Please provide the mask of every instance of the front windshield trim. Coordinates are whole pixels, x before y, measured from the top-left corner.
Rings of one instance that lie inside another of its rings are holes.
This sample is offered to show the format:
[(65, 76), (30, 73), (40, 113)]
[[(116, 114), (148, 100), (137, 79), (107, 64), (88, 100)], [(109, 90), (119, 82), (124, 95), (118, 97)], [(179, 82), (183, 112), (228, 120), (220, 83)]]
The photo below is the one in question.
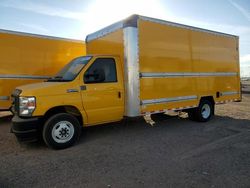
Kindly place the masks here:
[[(47, 80), (47, 82), (70, 82), (75, 80), (78, 76), (82, 70), (89, 62), (92, 58), (94, 56), (81, 56), (77, 57), (72, 60), (61, 69), (55, 76), (50, 78), (50, 79)], [(86, 62), (85, 64), (82, 64), (82, 66), (79, 70), (78, 69), (76, 74), (74, 74), (72, 78), (68, 79), (65, 78), (65, 74), (68, 73), (69, 70), (74, 62), (82, 58), (83, 58), (87, 61)]]
[(74, 81), (78, 76), (82, 70), (89, 62), (92, 58), (94, 56), (81, 56), (77, 58), (83, 57), (87, 57), (86, 58), (88, 57), (89, 58), (87, 63), (82, 67), (76, 75), (71, 81)]

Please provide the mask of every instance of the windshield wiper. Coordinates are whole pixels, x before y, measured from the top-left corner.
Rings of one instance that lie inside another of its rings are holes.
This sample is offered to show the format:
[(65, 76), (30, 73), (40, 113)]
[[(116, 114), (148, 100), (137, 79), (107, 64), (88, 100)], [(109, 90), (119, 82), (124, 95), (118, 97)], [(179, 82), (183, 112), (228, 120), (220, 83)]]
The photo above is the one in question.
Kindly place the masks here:
[(62, 76), (56, 76), (51, 78), (55, 79), (62, 79), (64, 77)]
[(58, 82), (62, 81), (60, 82), (67, 81), (71, 81), (69, 80), (63, 79), (63, 76), (54, 76), (56, 77), (52, 77), (47, 80), (47, 82), (54, 81), (60, 81)]

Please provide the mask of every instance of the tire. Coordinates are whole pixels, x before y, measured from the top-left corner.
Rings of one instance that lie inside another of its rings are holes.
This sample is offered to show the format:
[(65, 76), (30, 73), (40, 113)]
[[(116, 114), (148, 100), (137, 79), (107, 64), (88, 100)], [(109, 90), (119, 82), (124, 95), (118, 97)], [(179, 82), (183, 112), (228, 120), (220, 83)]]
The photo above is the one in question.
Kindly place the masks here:
[(205, 122), (209, 121), (214, 114), (214, 104), (212, 103), (208, 100), (201, 100), (201, 101), (198, 107), (194, 109), (193, 109), (188, 112), (189, 116), (190, 119), (193, 120), (201, 122)]
[(190, 120), (195, 121), (196, 121), (197, 117), (196, 119), (196, 115), (195, 112), (197, 108), (193, 108), (191, 109), (190, 109), (186, 112), (188, 112), (188, 116)]
[(51, 116), (45, 123), (43, 129), (43, 139), (47, 146), (54, 149), (64, 149), (69, 147), (73, 145), (77, 141), (79, 140), (81, 133), (81, 127), (77, 118), (72, 115), (65, 113), (61, 113)]

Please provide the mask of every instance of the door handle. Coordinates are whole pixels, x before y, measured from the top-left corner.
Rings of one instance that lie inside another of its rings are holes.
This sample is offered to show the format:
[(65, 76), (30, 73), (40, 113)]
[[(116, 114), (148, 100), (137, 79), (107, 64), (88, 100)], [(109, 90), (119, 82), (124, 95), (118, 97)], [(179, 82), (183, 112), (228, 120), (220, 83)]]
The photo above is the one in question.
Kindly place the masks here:
[(81, 85), (83, 86), (80, 86), (80, 90), (86, 90), (87, 89), (85, 85)]
[(118, 94), (118, 98), (121, 98), (121, 92), (119, 90)]

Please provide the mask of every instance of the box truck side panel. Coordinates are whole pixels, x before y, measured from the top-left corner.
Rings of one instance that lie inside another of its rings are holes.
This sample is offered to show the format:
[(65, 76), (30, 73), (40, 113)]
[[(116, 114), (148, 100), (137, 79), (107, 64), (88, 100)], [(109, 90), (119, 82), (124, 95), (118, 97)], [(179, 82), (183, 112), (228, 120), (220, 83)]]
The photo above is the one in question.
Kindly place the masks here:
[[(44, 44), (44, 48), (42, 49), (46, 51), (44, 63), (44, 75), (46, 75), (46, 72), (50, 72), (50, 75), (53, 75), (57, 73), (64, 65), (68, 63), (73, 59), (79, 56), (87, 55), (86, 54), (85, 44), (83, 42), (63, 41), (58, 41), (58, 45), (53, 44), (53, 41), (47, 41), (51, 43)], [(45, 47), (46, 47), (47, 46), (47, 51)]]
[(163, 110), (190, 108), (198, 106), (201, 97), (212, 96), (215, 102), (229, 100), (236, 100), (240, 99), (239, 77), (239, 66), (237, 44), (238, 37), (202, 31), (192, 30), (192, 28), (182, 27), (174, 25), (161, 23), (147, 20), (142, 17), (138, 22), (140, 74), (141, 73), (140, 87), (141, 113)]
[[(208, 73), (209, 76), (205, 77), (196, 77), (197, 92), (204, 96), (213, 93), (215, 101), (236, 100), (240, 100), (240, 86), (239, 81), (240, 77), (239, 72), (239, 60), (238, 41), (238, 37), (229, 37), (217, 35), (212, 35), (208, 33), (203, 33), (195, 31), (191, 31), (192, 44), (193, 62), (193, 72)], [(219, 92), (219, 97), (215, 95)]]
[(1, 54), (1, 65), (0, 74), (23, 75), (52, 75), (56, 73), (59, 69), (75, 57), (86, 54), (83, 42), (76, 42), (64, 40), (41, 38), (31, 36), (27, 36), (17, 35), (5, 33), (0, 33), (1, 41), (0, 49), (2, 53)]
[[(189, 30), (182, 28), (169, 26), (157, 23), (141, 20), (140, 19), (138, 24), (139, 32), (139, 52), (140, 72), (143, 74), (140, 82), (140, 97), (142, 102), (141, 111), (143, 112), (147, 111), (147, 112), (166, 109), (171, 109), (180, 107), (197, 106), (198, 102), (198, 99), (196, 91), (196, 81), (194, 77), (186, 77), (175, 75), (185, 72), (192, 72), (192, 56), (191, 41), (189, 34)], [(168, 76), (168, 74), (173, 76)]]
[[(213, 102), (220, 102), (226, 100), (240, 100), (238, 36), (236, 36), (174, 23), (142, 16), (134, 15), (127, 19), (116, 23), (92, 34), (87, 37), (87, 46), (90, 46), (88, 53), (103, 54), (119, 54), (124, 60), (125, 98), (126, 111), (124, 115), (131, 117), (141, 114), (158, 111), (198, 107), (201, 97), (212, 97)], [(110, 48), (105, 48), (110, 45), (106, 42), (105, 45), (100, 45), (102, 40), (111, 41), (120, 41), (121, 50), (117, 52), (118, 47), (112, 44)], [(120, 37), (118, 37), (114, 34), (120, 31)]]
[(192, 42), (193, 62), (194, 73), (195, 72), (235, 72), (237, 69), (237, 65), (238, 61), (237, 56), (238, 53), (236, 49), (237, 47), (237, 38), (235, 37), (227, 37), (218, 35), (214, 35), (209, 33), (193, 31), (190, 31), (191, 35)]
[(183, 72), (189, 72), (192, 70), (191, 57), (191, 49), (190, 44), (189, 31), (186, 29), (176, 27), (168, 26), (162, 24), (141, 20), (139, 20), (138, 29), (139, 27), (139, 39), (140, 71), (143, 72), (160, 72), (164, 71), (173, 72), (178, 72), (181, 68)]
[(52, 76), (62, 68), (66, 64), (75, 57), (85, 55), (86, 53), (85, 46), (84, 42), (72, 40), (53, 37), (43, 36), (10, 31), (0, 30), (0, 49), (1, 53), (0, 58), (0, 109), (7, 109), (11, 106), (10, 96), (12, 91), (18, 86), (31, 83), (40, 82), (49, 77)]

